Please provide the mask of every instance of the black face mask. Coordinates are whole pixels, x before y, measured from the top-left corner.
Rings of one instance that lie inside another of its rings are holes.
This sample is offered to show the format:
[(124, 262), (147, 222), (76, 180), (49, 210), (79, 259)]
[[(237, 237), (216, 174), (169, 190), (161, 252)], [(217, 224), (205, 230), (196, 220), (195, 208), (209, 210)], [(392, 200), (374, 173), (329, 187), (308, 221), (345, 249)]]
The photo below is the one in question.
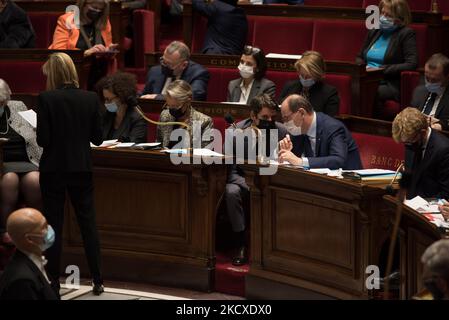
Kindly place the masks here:
[(170, 115), (177, 119), (178, 119), (185, 115), (186, 111), (187, 110), (183, 110), (183, 107), (177, 109), (173, 108), (169, 108), (169, 111)]
[(276, 129), (276, 126), (275, 121), (272, 121), (263, 119), (259, 119), (259, 125), (257, 127), (262, 130), (265, 129), (265, 130)]
[(161, 70), (163, 75), (167, 77), (167, 78), (175, 76), (174, 75), (174, 70), (168, 67), (169, 66), (161, 65)]
[(101, 16), (103, 12), (102, 11), (98, 11), (90, 9), (89, 9), (86, 14), (86, 15), (90, 20), (94, 22), (98, 20)]
[(442, 300), (444, 297), (444, 293), (439, 289), (434, 280), (427, 280), (423, 283), (426, 288), (432, 295), (435, 301), (436, 300)]

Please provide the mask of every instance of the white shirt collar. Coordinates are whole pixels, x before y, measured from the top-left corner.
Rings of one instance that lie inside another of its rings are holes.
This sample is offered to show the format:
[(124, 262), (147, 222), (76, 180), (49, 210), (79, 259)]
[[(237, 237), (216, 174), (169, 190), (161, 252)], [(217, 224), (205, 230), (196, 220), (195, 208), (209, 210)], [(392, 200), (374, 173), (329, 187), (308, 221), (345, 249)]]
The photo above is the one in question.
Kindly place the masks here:
[(45, 270), (45, 266), (47, 263), (47, 261), (44, 256), (39, 256), (33, 253), (26, 253), (24, 252), (30, 260), (34, 263), (44, 276), (46, 280), (50, 283)]
[(243, 78), (240, 84), (241, 93), (239, 103), (243, 103), (246, 104), (249, 102), (247, 101), (253, 85), (254, 81), (254, 79), (250, 82), (247, 88), (244, 85), (244, 81)]
[(423, 151), (425, 151), (427, 147), (430, 137), (432, 130), (429, 126), (428, 132), (423, 146)]
[(313, 119), (311, 124), (306, 134), (310, 137), (312, 138), (316, 138), (317, 124), (316, 118), (316, 114), (317, 113), (313, 112)]

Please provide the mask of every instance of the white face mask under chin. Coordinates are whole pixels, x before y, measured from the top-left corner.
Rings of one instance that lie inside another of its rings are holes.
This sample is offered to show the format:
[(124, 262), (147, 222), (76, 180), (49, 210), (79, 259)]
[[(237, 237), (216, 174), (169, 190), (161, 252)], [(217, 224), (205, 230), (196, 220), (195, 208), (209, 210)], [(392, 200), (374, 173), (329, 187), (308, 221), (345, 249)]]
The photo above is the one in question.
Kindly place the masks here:
[(285, 123), (284, 124), (284, 125), (289, 133), (294, 136), (297, 136), (302, 134), (301, 129), (301, 127), (296, 126), (294, 123), (293, 119)]
[(241, 76), (242, 78), (247, 79), (253, 76), (254, 74), (253, 67), (242, 65), (244, 64), (239, 64), (238, 68)]

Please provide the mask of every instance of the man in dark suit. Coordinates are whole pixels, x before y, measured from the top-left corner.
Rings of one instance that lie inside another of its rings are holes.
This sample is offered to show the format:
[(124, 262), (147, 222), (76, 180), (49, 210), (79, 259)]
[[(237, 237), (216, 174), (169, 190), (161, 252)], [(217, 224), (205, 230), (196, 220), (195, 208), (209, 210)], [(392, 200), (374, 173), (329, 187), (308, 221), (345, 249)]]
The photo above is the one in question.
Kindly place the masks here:
[[(278, 106), (268, 94), (255, 96), (250, 102), (250, 118), (237, 123), (232, 138), (229, 135), (225, 141), (225, 151), (226, 155), (235, 157), (235, 159), (257, 161), (256, 156), (261, 155), (267, 159), (276, 154), (278, 141), (285, 137), (286, 131), (284, 126), (274, 120), (277, 116)], [(237, 251), (232, 261), (233, 265), (241, 265), (247, 263), (246, 224), (246, 219), (245, 210), (249, 205), (249, 188), (246, 183), (243, 170), (235, 163), (228, 172), (225, 196), (227, 211), (231, 223), (235, 241), (237, 246)], [(258, 148), (260, 144), (257, 140), (257, 133), (265, 134), (266, 140), (265, 152)], [(275, 132), (278, 136), (272, 136)]]
[(24, 10), (23, 10), (13, 2), (8, 0), (0, 0), (0, 48), (16, 49), (21, 48), (35, 48), (35, 33), (28, 16)]
[(167, 46), (160, 61), (160, 65), (154, 66), (149, 70), (145, 87), (140, 98), (149, 99), (165, 100), (164, 95), (169, 84), (175, 80), (183, 80), (191, 85), (193, 93), (193, 100), (198, 101), (204, 101), (207, 97), (207, 89), (209, 78), (209, 71), (202, 66), (190, 60), (190, 49), (183, 43), (178, 41), (174, 41)]
[(207, 54), (218, 54), (241, 55), (247, 38), (248, 26), (246, 15), (243, 9), (236, 7), (238, 0), (212, 0), (208, 1), (202, 0), (193, 0), (192, 3), (193, 8), (208, 19), (207, 29), (203, 47), (202, 53)]
[(294, 165), (302, 166), (308, 168), (318, 168), (341, 169), (353, 170), (362, 168), (361, 161), (358, 148), (350, 133), (343, 123), (323, 113), (315, 112), (309, 101), (300, 95), (291, 95), (285, 99), (281, 106), (281, 112), (284, 124), (290, 134), (280, 142), (279, 162), (286, 161)]
[(436, 53), (425, 63), (425, 85), (420, 86), (415, 89), (411, 105), (412, 106), (419, 109), (423, 113), (428, 116), (432, 128), (438, 130), (449, 130), (449, 58), (440, 53)]
[(58, 298), (51, 286), (44, 267), (46, 262), (42, 254), (54, 242), (54, 231), (39, 211), (29, 208), (24, 208), (14, 212), (8, 217), (7, 224), (7, 230), (13, 241), (16, 247), (16, 251), (0, 278), (0, 300), (57, 300)]
[(449, 199), (449, 139), (442, 134), (430, 128), (428, 118), (417, 109), (409, 107), (398, 114), (394, 120), (392, 129), (393, 133), (393, 137), (396, 142), (405, 144), (406, 148), (405, 159), (405, 169), (411, 172), (412, 176), (410, 186), (407, 192), (407, 198), (410, 199), (416, 196), (420, 196), (424, 198), (436, 198)]

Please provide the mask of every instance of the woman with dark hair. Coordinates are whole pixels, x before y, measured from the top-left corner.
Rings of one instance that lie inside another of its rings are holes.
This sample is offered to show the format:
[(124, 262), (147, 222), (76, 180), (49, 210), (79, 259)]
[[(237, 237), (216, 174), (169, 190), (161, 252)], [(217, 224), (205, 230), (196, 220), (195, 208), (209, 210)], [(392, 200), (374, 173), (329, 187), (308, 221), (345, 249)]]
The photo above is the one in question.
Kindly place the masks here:
[(238, 102), (244, 104), (246, 104), (254, 97), (261, 94), (266, 94), (273, 98), (274, 98), (276, 88), (273, 82), (265, 78), (267, 68), (267, 64), (264, 52), (258, 48), (249, 46), (245, 46), (238, 68), (240, 73), (241, 78), (230, 81), (228, 87), (227, 102)]
[(124, 142), (144, 143), (147, 142), (147, 123), (138, 112), (134, 110), (133, 106), (129, 105), (131, 97), (135, 98), (137, 94), (136, 89), (136, 78), (133, 74), (121, 72), (118, 72), (110, 76), (103, 78), (97, 85), (99, 94), (105, 104), (106, 111), (103, 117), (103, 140), (117, 139)]

